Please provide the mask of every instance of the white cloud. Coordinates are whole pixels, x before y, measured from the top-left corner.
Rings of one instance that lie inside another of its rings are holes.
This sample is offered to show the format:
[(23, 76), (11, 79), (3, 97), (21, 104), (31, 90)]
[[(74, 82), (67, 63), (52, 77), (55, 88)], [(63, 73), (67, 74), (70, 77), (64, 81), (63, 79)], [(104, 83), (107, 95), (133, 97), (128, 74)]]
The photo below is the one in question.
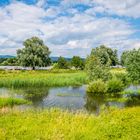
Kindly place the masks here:
[[(45, 3), (47, 5), (45, 0), (38, 1), (37, 5), (28, 5), (19, 2), (15, 2), (5, 7), (0, 9), (0, 54), (15, 54), (17, 49), (23, 47), (22, 42), (26, 39), (33, 36), (38, 36), (42, 38), (51, 50), (53, 55), (57, 55), (57, 56), (61, 55), (66, 56), (78, 55), (85, 56), (89, 53), (92, 47), (95, 47), (101, 44), (104, 44), (114, 48), (118, 48), (120, 50), (131, 48), (131, 44), (138, 44), (138, 40), (129, 38), (135, 31), (131, 25), (124, 20), (110, 17), (96, 17), (96, 12), (104, 13), (107, 9), (111, 10), (111, 6), (118, 10), (123, 9), (123, 4), (119, 5), (119, 3), (112, 3), (108, 4), (110, 0), (106, 0), (106, 3), (101, 0), (84, 1), (84, 4), (92, 4), (92, 2), (97, 4), (96, 7), (93, 7), (83, 12), (82, 13), (70, 6), (70, 4), (75, 4), (74, 1), (63, 1), (59, 7), (57, 6), (47, 7), (45, 10), (43, 7)], [(57, 16), (60, 14), (66, 12), (68, 16)], [(77, 3), (83, 2), (79, 0)], [(65, 3), (66, 7), (62, 7)], [(49, 18), (54, 18), (50, 21)], [(136, 47), (139, 45), (133, 45)], [(116, 12), (115, 10), (111, 12)]]
[(110, 14), (115, 14), (120, 16), (124, 16), (136, 18), (140, 17), (140, 11), (139, 13), (140, 5), (140, 1), (138, 0), (92, 0), (92, 4), (93, 3), (99, 6), (100, 8), (100, 12), (103, 12), (104, 11)]

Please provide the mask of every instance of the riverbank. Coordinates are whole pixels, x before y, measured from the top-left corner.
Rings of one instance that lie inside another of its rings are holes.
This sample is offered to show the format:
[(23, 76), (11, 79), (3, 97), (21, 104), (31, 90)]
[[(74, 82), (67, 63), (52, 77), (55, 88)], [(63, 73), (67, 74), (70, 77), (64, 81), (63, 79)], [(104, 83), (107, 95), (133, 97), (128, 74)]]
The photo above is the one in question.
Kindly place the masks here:
[(119, 139), (124, 140), (131, 139), (140, 139), (140, 107), (136, 107), (132, 108), (129, 108), (120, 110), (116, 109), (107, 114), (105, 113), (104, 113), (97, 117), (97, 116), (87, 114), (83, 113), (78, 113), (74, 114), (66, 111), (62, 111), (57, 109), (46, 110), (41, 112), (25, 111), (26, 112), (14, 111), (0, 113), (0, 137), (2, 140), (9, 139), (20, 139), (24, 140), (31, 139), (29, 140), (35, 139), (33, 140), (40, 139), (49, 139), (54, 140), (52, 139), (62, 140), (60, 139), (69, 140), (73, 140), (77, 139), (84, 140), (105, 139), (103, 140), (110, 139)]

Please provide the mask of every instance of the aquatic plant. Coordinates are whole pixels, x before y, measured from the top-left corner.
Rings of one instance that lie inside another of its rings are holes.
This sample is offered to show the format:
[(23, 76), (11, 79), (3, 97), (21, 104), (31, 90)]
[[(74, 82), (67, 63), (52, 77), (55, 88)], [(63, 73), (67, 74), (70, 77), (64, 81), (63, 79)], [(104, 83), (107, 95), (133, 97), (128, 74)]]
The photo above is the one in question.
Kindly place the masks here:
[(0, 108), (7, 106), (11, 107), (15, 105), (27, 104), (31, 103), (29, 101), (22, 99), (15, 98), (7, 97), (9, 98), (1, 97), (0, 98)]

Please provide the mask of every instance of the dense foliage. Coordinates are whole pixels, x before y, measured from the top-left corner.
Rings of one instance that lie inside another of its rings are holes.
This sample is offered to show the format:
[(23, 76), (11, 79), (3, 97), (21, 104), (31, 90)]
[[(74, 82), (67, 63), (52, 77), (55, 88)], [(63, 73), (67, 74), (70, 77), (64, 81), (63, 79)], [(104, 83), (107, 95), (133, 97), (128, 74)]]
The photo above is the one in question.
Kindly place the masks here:
[(71, 61), (71, 65), (77, 69), (79, 69), (83, 70), (84, 68), (84, 60), (83, 60), (78, 56), (73, 56), (72, 60)]
[(4, 60), (1, 64), (1, 65), (6, 66), (17, 66), (18, 65), (18, 61), (16, 57), (12, 57), (14, 58), (8, 58)]
[(6, 58), (0, 58), (0, 64), (1, 64), (8, 59)]
[(111, 76), (109, 69), (110, 71), (110, 69), (108, 65), (106, 65), (102, 64), (102, 63), (98, 57), (94, 56), (94, 55), (92, 52), (91, 55), (87, 57), (86, 64), (86, 69), (88, 76), (89, 80), (91, 81), (99, 79), (103, 79), (104, 81), (108, 80)]
[(34, 70), (36, 66), (48, 66), (46, 65), (50, 64), (50, 60), (49, 56), (50, 52), (48, 47), (45, 45), (44, 44), (42, 40), (37, 37), (33, 37), (29, 39), (28, 38), (25, 42), (24, 40), (23, 46), (24, 44), (25, 48), (17, 50), (17, 58), (19, 62), (22, 66), (29, 66), (33, 68)]
[(100, 78), (99, 80), (91, 82), (88, 86), (87, 88), (87, 92), (90, 96), (92, 93), (97, 94), (103, 94), (107, 92), (107, 87), (105, 83), (106, 82), (103, 82)]
[(56, 68), (63, 69), (68, 69), (69, 67), (69, 65), (66, 59), (65, 58), (60, 56), (58, 59)]
[(129, 51), (124, 51), (121, 56), (121, 65), (124, 66), (126, 65), (127, 59), (129, 55)]
[(112, 78), (114, 79), (110, 79), (107, 83), (107, 92), (110, 93), (117, 93), (123, 91), (125, 86), (124, 85), (122, 81), (116, 78)]
[(127, 55), (125, 59), (124, 60), (126, 68), (127, 72), (128, 70), (129, 77), (133, 80), (131, 81), (135, 81), (140, 82), (140, 49), (136, 50), (137, 49), (134, 49), (132, 50), (128, 52), (127, 51), (125, 55)]
[(129, 73), (125, 73), (119, 72), (121, 73), (118, 72), (114, 74), (114, 77), (121, 81), (125, 87), (127, 87), (131, 84), (131, 80), (128, 74)]
[(112, 49), (107, 47), (103, 45), (100, 46), (92, 49), (91, 54), (92, 55), (99, 58), (101, 63), (101, 64), (106, 65), (114, 66), (118, 64), (117, 50), (112, 50)]

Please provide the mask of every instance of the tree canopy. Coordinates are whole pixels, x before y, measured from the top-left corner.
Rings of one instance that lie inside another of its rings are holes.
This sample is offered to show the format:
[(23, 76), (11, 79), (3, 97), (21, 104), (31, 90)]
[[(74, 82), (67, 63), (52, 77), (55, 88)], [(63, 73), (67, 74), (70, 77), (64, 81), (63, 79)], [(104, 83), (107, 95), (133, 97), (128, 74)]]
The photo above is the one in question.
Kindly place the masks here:
[(130, 77), (133, 81), (135, 81), (140, 82), (140, 49), (136, 50), (137, 49), (132, 49), (134, 50), (128, 51), (127, 52), (123, 54), (123, 58), (125, 55), (124, 63), (125, 61), (126, 70), (127, 70)]
[[(111, 76), (109, 69), (110, 69), (110, 65), (113, 61), (113, 58), (111, 61), (111, 56), (108, 55), (113, 53), (111, 53), (112, 51), (108, 48), (105, 47), (105, 46), (102, 46), (92, 49), (91, 54), (87, 57), (86, 62), (86, 68), (89, 79), (89, 80), (93, 81), (94, 80), (101, 79), (105, 81), (109, 79)], [(107, 52), (111, 51), (110, 52), (110, 53)]]
[(121, 65), (124, 66), (126, 65), (126, 62), (129, 55), (130, 51), (124, 51), (121, 56)]
[(73, 56), (72, 60), (71, 61), (71, 65), (75, 67), (77, 69), (84, 69), (84, 60), (83, 60), (78, 56)]
[(37, 37), (32, 37), (32, 38), (25, 40), (23, 44), (25, 48), (17, 50), (17, 56), (19, 63), (23, 66), (29, 66), (33, 68), (31, 69), (35, 69), (36, 66), (46, 66), (50, 64), (50, 59), (49, 57), (50, 53), (49, 49), (43, 42), (43, 40), (42, 40)]
[(69, 65), (68, 64), (67, 60), (63, 57), (60, 56), (58, 59), (57, 66), (59, 69), (67, 69)]
[(100, 46), (92, 49), (91, 54), (92, 55), (93, 55), (99, 58), (101, 63), (101, 64), (105, 65), (109, 64), (107, 65), (116, 66), (114, 65), (118, 64), (117, 50), (112, 50), (112, 49), (107, 47), (103, 45)]

